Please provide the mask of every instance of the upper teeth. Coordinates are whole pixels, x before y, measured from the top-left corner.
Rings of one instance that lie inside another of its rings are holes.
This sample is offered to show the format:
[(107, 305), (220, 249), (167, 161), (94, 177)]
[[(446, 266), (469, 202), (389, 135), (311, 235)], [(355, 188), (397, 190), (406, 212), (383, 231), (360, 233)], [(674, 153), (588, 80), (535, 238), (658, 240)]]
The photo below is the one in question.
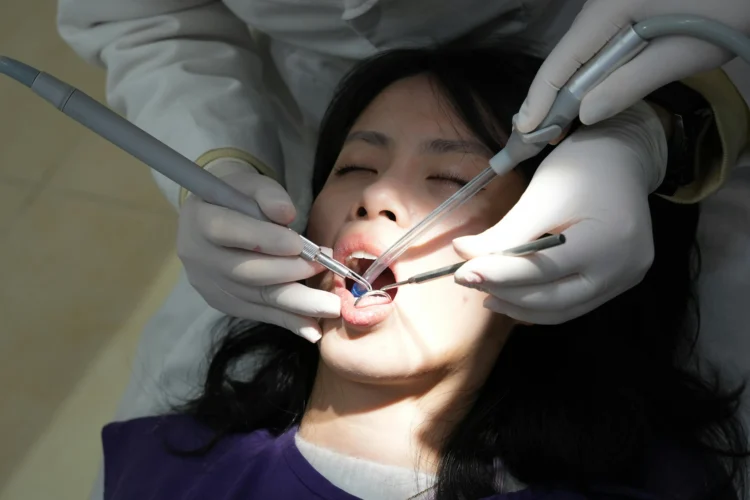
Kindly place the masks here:
[(365, 259), (371, 260), (375, 260), (378, 258), (377, 257), (373, 255), (363, 251), (354, 251), (350, 256), (350, 258)]

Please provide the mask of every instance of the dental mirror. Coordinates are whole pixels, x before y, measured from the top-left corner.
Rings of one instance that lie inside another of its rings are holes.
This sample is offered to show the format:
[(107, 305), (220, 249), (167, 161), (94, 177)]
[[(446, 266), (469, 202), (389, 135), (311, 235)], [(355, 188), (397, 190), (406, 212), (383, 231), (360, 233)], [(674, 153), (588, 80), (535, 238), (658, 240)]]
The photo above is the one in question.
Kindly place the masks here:
[(358, 307), (358, 303), (365, 298), (369, 298), (378, 297), (387, 298), (390, 303), (392, 300), (391, 296), (386, 291), (378, 290), (371, 290), (356, 298), (354, 303), (355, 307)]

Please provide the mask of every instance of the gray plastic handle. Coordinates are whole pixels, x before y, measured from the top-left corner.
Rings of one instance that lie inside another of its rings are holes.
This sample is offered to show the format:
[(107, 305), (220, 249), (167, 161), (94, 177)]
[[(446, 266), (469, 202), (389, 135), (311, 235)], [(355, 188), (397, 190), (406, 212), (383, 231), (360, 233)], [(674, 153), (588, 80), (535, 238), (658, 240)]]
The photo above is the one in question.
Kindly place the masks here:
[(647, 42), (629, 25), (604, 46), (597, 55), (581, 67), (558, 93), (547, 115), (537, 129), (529, 133), (521, 133), (514, 129), (505, 147), (490, 160), (490, 166), (499, 175), (503, 175), (522, 162), (534, 156), (543, 150), (549, 142), (560, 136), (563, 132), (578, 116), (581, 102), (586, 94), (613, 72), (629, 61), (645, 48)]

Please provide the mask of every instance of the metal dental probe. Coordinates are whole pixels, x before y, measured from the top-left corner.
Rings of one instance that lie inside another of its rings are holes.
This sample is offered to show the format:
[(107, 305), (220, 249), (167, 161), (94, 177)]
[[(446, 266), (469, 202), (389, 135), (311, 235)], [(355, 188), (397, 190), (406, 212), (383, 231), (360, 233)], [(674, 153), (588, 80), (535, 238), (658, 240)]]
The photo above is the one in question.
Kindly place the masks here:
[[(13, 59), (0, 56), (0, 73), (5, 74), (25, 85), (65, 114), (141, 161), (151, 168), (161, 173), (189, 191), (209, 203), (238, 211), (257, 220), (273, 223), (264, 215), (255, 201), (229, 185), (81, 91), (52, 76)], [(300, 235), (303, 242), (303, 249), (299, 256), (305, 260), (318, 262), (327, 269), (342, 277), (351, 279), (368, 290), (372, 290), (372, 286), (357, 273), (323, 253), (320, 247)]]
[[(355, 300), (355, 307), (362, 298), (367, 297), (379, 296), (384, 297), (387, 291), (408, 284), (420, 284), (454, 274), (458, 269), (464, 265), (466, 261), (458, 263), (418, 274), (404, 280), (390, 284), (376, 290), (369, 291)], [(533, 254), (543, 250), (559, 246), (565, 243), (566, 237), (562, 234), (546, 235), (534, 241), (511, 248), (494, 255), (512, 256), (517, 257)]]

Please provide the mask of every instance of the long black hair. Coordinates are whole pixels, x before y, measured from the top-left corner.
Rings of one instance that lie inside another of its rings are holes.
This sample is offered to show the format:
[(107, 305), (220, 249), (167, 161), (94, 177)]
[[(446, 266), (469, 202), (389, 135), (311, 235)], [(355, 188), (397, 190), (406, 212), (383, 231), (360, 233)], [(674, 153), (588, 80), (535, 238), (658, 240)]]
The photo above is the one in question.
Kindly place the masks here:
[[(736, 414), (742, 387), (729, 391), (685, 368), (685, 353), (691, 355), (698, 333), (698, 309), (692, 287), (700, 266), (695, 239), (699, 210), (698, 205), (676, 205), (656, 197), (650, 199), (656, 257), (643, 282), (579, 319), (555, 326), (520, 326), (514, 329), (471, 408), (442, 444), (436, 492), (437, 499), (480, 498), (497, 492), (496, 463), (517, 479), (533, 487), (559, 487), (592, 492), (604, 484), (644, 489), (657, 477), (666, 483), (658, 493), (677, 498), (735, 498), (742, 494), (747, 440)], [(319, 194), (354, 121), (374, 98), (390, 84), (413, 75), (426, 74), (474, 134), (494, 151), (501, 148), (497, 123), (509, 131), (512, 115), (520, 106), (541, 61), (490, 47), (393, 50), (359, 64), (343, 79), (323, 121), (315, 161), (313, 192)], [(318, 347), (281, 328), (230, 319), (220, 327), (221, 336), (213, 353), (202, 394), (180, 409), (215, 430), (215, 439), (199, 452), (204, 452), (225, 435), (265, 429), (277, 435), (300, 422), (313, 387), (319, 359)], [(530, 176), (542, 156), (521, 167)]]

